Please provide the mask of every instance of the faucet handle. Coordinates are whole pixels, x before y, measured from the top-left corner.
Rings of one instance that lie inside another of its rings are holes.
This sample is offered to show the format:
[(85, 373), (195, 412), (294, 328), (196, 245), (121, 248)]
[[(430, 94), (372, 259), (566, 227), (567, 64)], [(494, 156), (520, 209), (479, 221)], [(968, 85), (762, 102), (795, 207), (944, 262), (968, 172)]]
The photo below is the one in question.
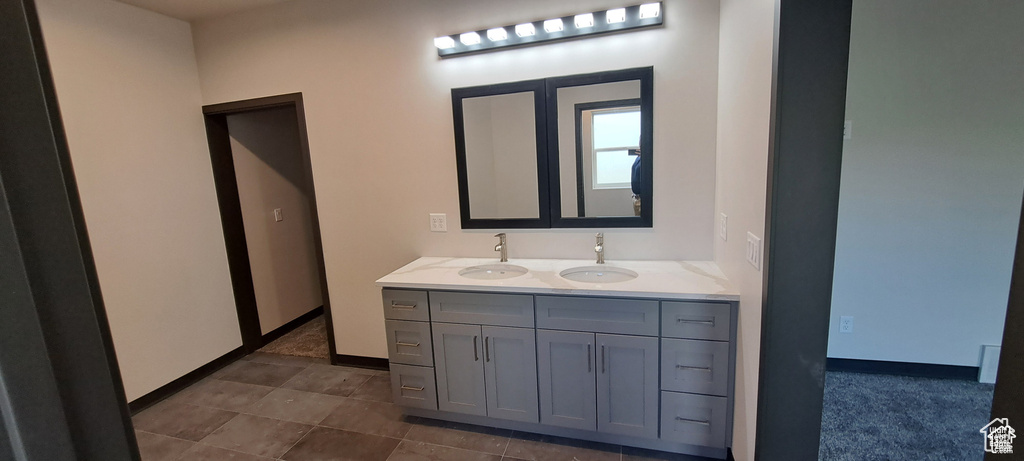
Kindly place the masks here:
[(506, 235), (506, 233), (497, 233), (499, 234), (495, 234), (494, 237), (499, 237), (499, 238), (507, 236)]

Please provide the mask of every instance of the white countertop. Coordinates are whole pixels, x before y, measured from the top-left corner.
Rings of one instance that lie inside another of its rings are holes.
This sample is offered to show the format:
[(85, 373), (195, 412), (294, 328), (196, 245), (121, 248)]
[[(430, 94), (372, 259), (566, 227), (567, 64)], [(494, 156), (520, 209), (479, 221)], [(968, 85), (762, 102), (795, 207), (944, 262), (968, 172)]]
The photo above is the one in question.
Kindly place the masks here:
[(477, 280), (458, 275), (460, 270), (472, 266), (498, 263), (497, 258), (462, 258), (422, 257), (377, 280), (376, 284), (382, 287), (553, 294), (594, 295), (691, 300), (719, 300), (738, 301), (740, 296), (715, 263), (708, 261), (609, 261), (604, 265), (626, 268), (639, 273), (638, 277), (629, 281), (601, 284), (578, 282), (565, 279), (557, 275), (563, 270), (575, 267), (595, 265), (593, 260), (513, 259), (507, 263), (529, 268), (528, 274), (512, 278), (497, 280)]

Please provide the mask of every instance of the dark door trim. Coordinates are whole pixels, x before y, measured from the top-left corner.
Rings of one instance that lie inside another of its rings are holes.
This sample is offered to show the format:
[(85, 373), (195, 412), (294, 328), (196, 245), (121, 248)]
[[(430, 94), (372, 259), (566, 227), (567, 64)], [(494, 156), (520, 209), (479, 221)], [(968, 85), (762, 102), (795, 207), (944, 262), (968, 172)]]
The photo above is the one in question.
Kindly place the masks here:
[(852, 0), (779, 0), (777, 7), (767, 198), (763, 281), (762, 322), (755, 444), (755, 460), (817, 459), (819, 443), (835, 244), (846, 93)]
[(228, 130), (227, 117), (234, 114), (279, 107), (294, 107), (297, 118), (300, 143), (300, 154), (309, 191), (310, 214), (326, 324), (329, 352), (331, 363), (338, 363), (323, 252), (321, 235), (302, 97), (301, 92), (202, 106), (207, 132), (212, 164), (234, 295), (244, 347), (247, 352), (253, 352), (266, 344), (268, 338), (263, 335), (260, 327), (249, 257), (244, 230)]
[(69, 152), (35, 6), (33, 0), (0, 0), (0, 30), (5, 31), (0, 50), (4, 63), (0, 70), (0, 194), (0, 374), (0, 458), (30, 460), (136, 460), (140, 458), (102, 299)]

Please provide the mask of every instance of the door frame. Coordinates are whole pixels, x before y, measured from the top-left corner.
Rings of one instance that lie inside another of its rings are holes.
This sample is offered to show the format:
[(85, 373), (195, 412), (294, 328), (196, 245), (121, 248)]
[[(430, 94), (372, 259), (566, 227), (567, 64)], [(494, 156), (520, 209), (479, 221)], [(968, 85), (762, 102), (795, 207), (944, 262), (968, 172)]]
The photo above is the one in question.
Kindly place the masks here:
[[(762, 322), (755, 444), (755, 460), (817, 459), (820, 435), (838, 207), (852, 6), (852, 0), (777, 0), (766, 219), (762, 304)], [(1019, 390), (1024, 380), (1024, 270), (1024, 218), (1022, 214), (1012, 278), (998, 374), (992, 406), (992, 417), (1006, 417), (1018, 421), (1024, 420)], [(999, 459), (999, 455), (988, 454), (985, 459)]]
[(232, 155), (227, 120), (228, 116), (267, 109), (287, 107), (295, 108), (300, 145), (300, 156), (307, 185), (315, 254), (322, 297), (330, 360), (331, 364), (338, 364), (339, 360), (336, 347), (316, 197), (304, 112), (302, 93), (290, 93), (280, 95), (207, 105), (202, 108), (205, 122), (218, 203), (223, 230), (232, 286), (244, 348), (249, 353), (253, 352), (310, 318), (304, 315), (272, 332), (263, 335), (260, 325), (249, 256), (243, 222), (236, 175)]

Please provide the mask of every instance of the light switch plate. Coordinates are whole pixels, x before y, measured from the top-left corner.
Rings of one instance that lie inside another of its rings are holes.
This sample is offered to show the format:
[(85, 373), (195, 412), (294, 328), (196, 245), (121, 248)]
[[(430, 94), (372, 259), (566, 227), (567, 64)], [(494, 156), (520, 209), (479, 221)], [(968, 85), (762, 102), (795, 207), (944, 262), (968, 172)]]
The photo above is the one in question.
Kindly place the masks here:
[(442, 213), (430, 213), (430, 228), (431, 232), (447, 232), (446, 214)]
[(275, 222), (279, 222), (283, 221), (283, 217), (282, 210), (281, 208), (277, 208), (273, 210), (274, 214), (274, 218)]
[(727, 224), (728, 216), (724, 213), (720, 213), (719, 232), (719, 236), (723, 241), (727, 241), (727, 228), (728, 222)]
[(747, 235), (746, 258), (749, 263), (759, 271), (761, 268), (761, 239), (748, 231)]

